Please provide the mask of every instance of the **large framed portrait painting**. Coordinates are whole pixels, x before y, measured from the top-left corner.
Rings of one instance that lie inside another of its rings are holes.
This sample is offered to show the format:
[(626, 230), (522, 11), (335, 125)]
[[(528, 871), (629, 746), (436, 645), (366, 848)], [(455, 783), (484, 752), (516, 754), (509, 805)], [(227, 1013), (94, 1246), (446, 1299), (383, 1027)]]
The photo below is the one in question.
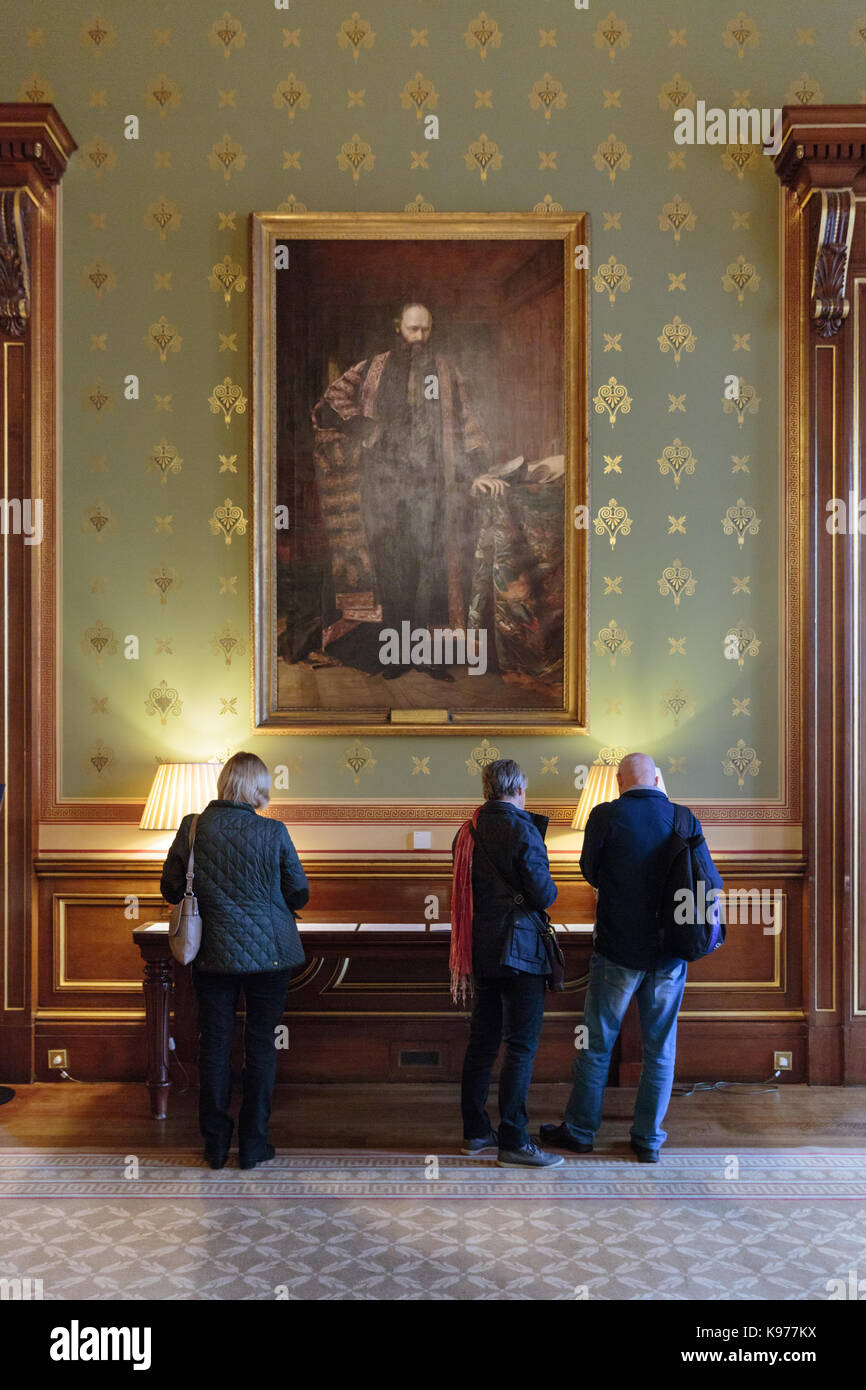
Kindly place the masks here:
[(587, 241), (584, 215), (422, 214), (251, 215), (253, 396), (253, 654), (256, 727), (284, 731), (476, 731), (508, 727), (521, 732), (577, 732), (585, 727), (587, 660), (587, 530), (574, 524), (587, 501), (586, 273), (578, 250)]

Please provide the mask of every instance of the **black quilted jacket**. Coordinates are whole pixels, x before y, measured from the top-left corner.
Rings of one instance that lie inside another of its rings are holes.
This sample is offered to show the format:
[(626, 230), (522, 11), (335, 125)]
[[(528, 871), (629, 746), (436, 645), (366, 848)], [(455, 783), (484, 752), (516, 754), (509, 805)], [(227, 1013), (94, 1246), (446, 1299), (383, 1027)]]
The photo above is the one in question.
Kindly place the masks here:
[[(298, 967), (305, 959), (293, 911), (304, 906), (309, 898), (308, 882), (284, 823), (257, 815), (250, 805), (215, 799), (199, 816), (194, 845), (194, 888), (202, 917), (202, 946), (194, 964), (202, 971), (228, 974), (249, 973)], [(184, 817), (165, 862), (161, 880), (161, 893), (171, 904), (180, 901), (185, 889), (191, 816)]]

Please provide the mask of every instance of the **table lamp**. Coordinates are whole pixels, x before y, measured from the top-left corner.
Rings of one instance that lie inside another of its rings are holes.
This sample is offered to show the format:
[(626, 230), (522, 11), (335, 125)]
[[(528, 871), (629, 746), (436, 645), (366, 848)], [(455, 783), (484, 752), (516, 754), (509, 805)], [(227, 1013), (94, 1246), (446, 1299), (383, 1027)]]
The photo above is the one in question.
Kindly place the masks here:
[(627, 754), (627, 749), (616, 746), (607, 746), (600, 749), (595, 761), (590, 767), (573, 819), (572, 828), (581, 831), (585, 830), (587, 820), (592, 809), (600, 803), (615, 799), (619, 796), (618, 786), (616, 776), (619, 763)]
[(220, 763), (165, 763), (158, 767), (139, 825), (141, 830), (176, 830), (186, 814), (201, 812), (209, 802), (218, 796), (217, 785)]

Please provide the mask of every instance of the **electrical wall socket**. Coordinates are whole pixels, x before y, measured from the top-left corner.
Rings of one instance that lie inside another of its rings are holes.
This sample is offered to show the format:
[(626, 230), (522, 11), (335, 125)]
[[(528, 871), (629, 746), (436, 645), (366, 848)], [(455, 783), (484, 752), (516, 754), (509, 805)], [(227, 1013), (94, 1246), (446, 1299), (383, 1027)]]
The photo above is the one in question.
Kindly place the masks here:
[(66, 1049), (53, 1049), (48, 1051), (48, 1063), (49, 1069), (68, 1069), (68, 1054)]
[(790, 1071), (792, 1068), (792, 1053), (784, 1051), (774, 1051), (774, 1069), (779, 1071), (786, 1070)]

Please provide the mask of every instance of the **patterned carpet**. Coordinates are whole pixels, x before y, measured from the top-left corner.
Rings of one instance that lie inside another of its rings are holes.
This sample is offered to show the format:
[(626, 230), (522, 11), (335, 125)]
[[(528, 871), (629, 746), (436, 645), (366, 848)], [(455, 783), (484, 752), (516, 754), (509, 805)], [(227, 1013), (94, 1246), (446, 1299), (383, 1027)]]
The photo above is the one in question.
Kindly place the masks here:
[(573, 1159), (552, 1172), (526, 1174), (496, 1167), (492, 1161), (439, 1156), (439, 1177), (425, 1178), (425, 1155), (281, 1152), (273, 1163), (245, 1174), (232, 1167), (212, 1173), (191, 1153), (144, 1154), (137, 1174), (125, 1155), (29, 1149), (0, 1153), (0, 1194), (5, 1198), (0, 1233), (0, 1273), (43, 1281), (44, 1300), (615, 1300), (827, 1300), (827, 1281), (866, 1271), (866, 1155), (849, 1151), (747, 1151), (739, 1155), (739, 1177), (732, 1177), (731, 1155), (721, 1150), (667, 1152), (657, 1169), (618, 1156)]
[(570, 1158), (558, 1168), (542, 1170), (497, 1167), (494, 1154), (468, 1158), (461, 1156), (315, 1150), (282, 1150), (274, 1161), (246, 1173), (233, 1166), (212, 1172), (195, 1152), (153, 1152), (140, 1156), (61, 1150), (24, 1149), (0, 1151), (0, 1197), (91, 1197), (133, 1200), (164, 1198), (291, 1200), (372, 1198), (389, 1201), (499, 1200), (530, 1199), (581, 1201), (614, 1198), (618, 1200), (747, 1199), (839, 1199), (866, 1202), (866, 1153), (847, 1150), (747, 1150), (736, 1156), (725, 1150), (666, 1150), (658, 1166), (637, 1164), (629, 1151)]

